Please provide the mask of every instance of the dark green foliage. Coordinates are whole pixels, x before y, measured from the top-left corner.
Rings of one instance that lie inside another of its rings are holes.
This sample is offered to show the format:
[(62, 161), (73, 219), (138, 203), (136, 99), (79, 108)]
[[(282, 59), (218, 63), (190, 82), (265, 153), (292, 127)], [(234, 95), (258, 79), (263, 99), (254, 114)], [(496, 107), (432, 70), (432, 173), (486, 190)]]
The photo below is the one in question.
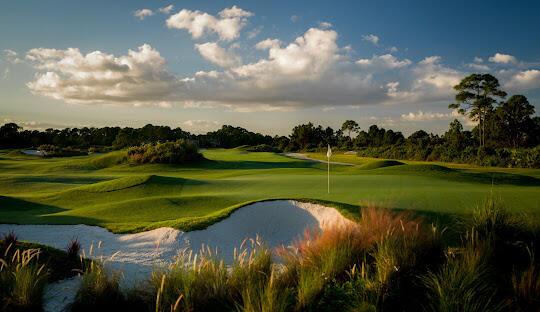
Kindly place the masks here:
[(42, 245), (20, 242), (8, 244), (4, 241), (0, 241), (0, 311), (40, 311), (42, 308), (43, 290), (47, 282), (53, 282), (73, 276), (81, 272), (82, 264), (81, 259), (75, 259), (68, 257), (66, 252)]
[(66, 249), (67, 257), (70, 259), (76, 259), (79, 255), (79, 253), (81, 249), (81, 245), (78, 239), (74, 238), (68, 244), (68, 245)]
[(455, 109), (462, 114), (467, 114), (470, 119), (478, 122), (479, 138), (480, 146), (485, 146), (485, 126), (486, 116), (492, 111), (493, 107), (497, 100), (506, 97), (507, 93), (499, 89), (500, 87), (498, 80), (493, 76), (489, 74), (471, 74), (463, 79), (459, 84), (453, 87), (457, 92), (455, 99), (455, 103), (450, 104), (448, 108)]
[(125, 294), (121, 291), (119, 283), (120, 275), (116, 274), (107, 274), (101, 262), (96, 261), (91, 261), (86, 269), (85, 268), (80, 287), (76, 295), (75, 300), (70, 307), (71, 311), (121, 311), (125, 306), (126, 298)]
[(198, 152), (198, 147), (192, 142), (184, 140), (177, 140), (179, 141), (151, 144), (146, 144), (141, 146), (129, 148), (127, 153), (130, 160), (136, 163), (142, 164), (147, 163), (157, 163), (180, 164), (188, 163), (202, 159), (202, 155)]
[(88, 153), (79, 149), (75, 149), (70, 147), (66, 147), (64, 148), (53, 145), (40, 145), (38, 148), (39, 151), (43, 152), (45, 157), (67, 157), (78, 156), (87, 155)]
[(14, 246), (17, 244), (18, 240), (18, 238), (14, 231), (11, 231), (7, 233), (4, 233), (2, 240), (3, 240), (3, 248), (6, 249), (10, 246)]

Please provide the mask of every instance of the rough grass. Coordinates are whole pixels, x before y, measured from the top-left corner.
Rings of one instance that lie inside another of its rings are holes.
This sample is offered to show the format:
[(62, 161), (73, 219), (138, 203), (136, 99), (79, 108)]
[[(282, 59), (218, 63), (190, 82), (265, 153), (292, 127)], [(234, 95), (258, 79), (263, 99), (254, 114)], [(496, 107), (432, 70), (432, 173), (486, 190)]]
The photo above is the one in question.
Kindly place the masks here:
[[(88, 272), (88, 284), (83, 289), (88, 298), (79, 306), (80, 310), (97, 306), (96, 302), (108, 298), (109, 307), (116, 306), (117, 298), (121, 298), (122, 307), (141, 311), (397, 311), (536, 311), (539, 306), (538, 264), (534, 257), (536, 251), (537, 228), (519, 220), (516, 216), (506, 217), (505, 207), (496, 200), (489, 199), (476, 208), (475, 218), (456, 226), (463, 240), (456, 244), (444, 240), (444, 231), (407, 211), (397, 212), (376, 206), (364, 207), (356, 221), (346, 225), (332, 226), (323, 231), (309, 231), (290, 248), (281, 248), (274, 253), (257, 239), (248, 240), (236, 251), (233, 264), (227, 268), (212, 248), (208, 247), (196, 255), (185, 250), (181, 251), (175, 264), (155, 271), (148, 287), (135, 291), (118, 293), (115, 278), (104, 275), (102, 270)], [(509, 252), (508, 245), (519, 249), (512, 252), (511, 263), (499, 256), (501, 251)], [(110, 292), (94, 291), (108, 287)], [(524, 258), (518, 251), (525, 252)], [(107, 297), (116, 293), (114, 298)]]

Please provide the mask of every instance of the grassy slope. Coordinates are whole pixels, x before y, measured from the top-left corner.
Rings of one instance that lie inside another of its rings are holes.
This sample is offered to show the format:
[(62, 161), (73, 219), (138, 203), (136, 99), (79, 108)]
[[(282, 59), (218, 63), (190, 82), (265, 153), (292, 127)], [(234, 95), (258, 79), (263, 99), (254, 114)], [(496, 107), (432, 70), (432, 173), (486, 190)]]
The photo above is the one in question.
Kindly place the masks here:
[[(115, 231), (134, 231), (166, 225), (188, 230), (203, 227), (224, 217), (241, 205), (258, 200), (284, 198), (304, 198), (341, 203), (338, 208), (352, 211), (352, 207), (370, 202), (381, 203), (392, 208), (408, 209), (443, 214), (467, 213), (491, 191), (502, 197), (512, 210), (540, 214), (540, 170), (488, 168), (404, 161), (404, 165), (385, 166), (385, 162), (348, 155), (338, 154), (333, 157), (334, 161), (355, 163), (359, 166), (332, 166), (332, 193), (326, 193), (326, 164), (298, 160), (271, 153), (249, 153), (239, 149), (229, 150), (207, 150), (203, 153), (208, 160), (189, 166), (163, 165), (134, 166), (123, 163), (124, 152), (79, 157), (48, 159), (0, 153), (0, 222), (27, 223), (81, 223), (101, 225)], [(310, 154), (311, 157), (322, 158), (324, 154)]]

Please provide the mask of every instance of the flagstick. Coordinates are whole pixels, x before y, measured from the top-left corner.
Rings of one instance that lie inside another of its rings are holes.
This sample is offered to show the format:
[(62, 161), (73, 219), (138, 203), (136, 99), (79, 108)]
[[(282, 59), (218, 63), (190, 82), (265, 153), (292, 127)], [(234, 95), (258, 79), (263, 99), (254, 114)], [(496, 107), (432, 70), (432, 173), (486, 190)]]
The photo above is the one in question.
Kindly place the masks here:
[(328, 157), (328, 185), (327, 183), (328, 189), (328, 195), (330, 192), (330, 157)]

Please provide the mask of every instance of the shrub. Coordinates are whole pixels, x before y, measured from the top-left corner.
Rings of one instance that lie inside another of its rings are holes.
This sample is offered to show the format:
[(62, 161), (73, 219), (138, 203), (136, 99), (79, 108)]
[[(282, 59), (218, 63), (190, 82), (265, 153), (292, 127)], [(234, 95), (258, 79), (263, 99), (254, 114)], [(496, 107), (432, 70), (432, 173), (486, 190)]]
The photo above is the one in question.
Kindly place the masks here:
[(81, 249), (81, 245), (78, 239), (76, 238), (72, 239), (71, 239), (66, 249), (68, 259), (76, 259), (78, 256)]
[(201, 160), (202, 156), (198, 151), (198, 147), (192, 142), (184, 140), (177, 140), (179, 141), (151, 144), (147, 144), (140, 146), (128, 148), (128, 156), (133, 162), (142, 164), (147, 163), (157, 163), (180, 164)]
[(7, 249), (8, 247), (13, 246), (13, 248), (18, 241), (18, 238), (14, 231), (11, 231), (7, 233), (4, 233), (3, 240), (3, 249)]
[(120, 311), (124, 306), (126, 301), (125, 296), (122, 292), (119, 285), (120, 274), (107, 274), (102, 262), (95, 260), (89, 262), (88, 266), (84, 269), (84, 273), (82, 277), (81, 283), (74, 300), (70, 307), (72, 311), (108, 311), (115, 310)]
[(50, 145), (46, 144), (47, 145), (40, 145), (38, 148), (39, 151), (44, 152), (44, 156), (47, 157), (65, 157), (80, 156), (87, 155), (88, 153), (82, 150), (69, 147), (59, 147), (54, 145)]
[(198, 254), (194, 254), (190, 251), (182, 250), (177, 257), (176, 261), (165, 270), (158, 270), (152, 274), (151, 283), (154, 294), (156, 311), (227, 311), (226, 307), (232, 304), (227, 297), (227, 269), (222, 260), (218, 260), (216, 255), (209, 249), (205, 249)]
[(503, 307), (502, 303), (497, 300), (497, 288), (494, 286), (491, 273), (486, 258), (491, 253), (489, 245), (479, 239), (477, 234), (473, 232), (468, 237), (466, 246), (458, 250), (457, 254), (449, 253), (449, 259), (437, 273), (430, 272), (420, 277), (420, 280), (426, 288), (426, 310), (431, 311), (501, 311)]
[(43, 291), (47, 278), (47, 274), (45, 266), (38, 263), (37, 259), (40, 253), (39, 249), (28, 249), (23, 251), (19, 250), (15, 250), (11, 256), (0, 259), (0, 301), (3, 311), (30, 311), (41, 310)]
[(266, 144), (261, 144), (259, 145), (258, 145), (250, 147), (247, 148), (246, 151), (251, 152), (276, 152), (274, 153), (282, 152), (282, 150), (276, 147), (271, 146)]
[(535, 263), (533, 254), (531, 256), (531, 261), (528, 267), (522, 271), (514, 271), (512, 278), (512, 290), (513, 288), (512, 307), (517, 311), (540, 311), (540, 272)]
[(291, 305), (292, 293), (282, 282), (280, 278), (280, 271), (272, 264), (272, 255), (269, 249), (264, 246), (258, 238), (244, 241), (239, 250), (235, 254), (233, 263), (230, 269), (230, 275), (228, 280), (229, 294), (234, 300), (237, 311), (250, 312), (255, 312), (288, 311)]

